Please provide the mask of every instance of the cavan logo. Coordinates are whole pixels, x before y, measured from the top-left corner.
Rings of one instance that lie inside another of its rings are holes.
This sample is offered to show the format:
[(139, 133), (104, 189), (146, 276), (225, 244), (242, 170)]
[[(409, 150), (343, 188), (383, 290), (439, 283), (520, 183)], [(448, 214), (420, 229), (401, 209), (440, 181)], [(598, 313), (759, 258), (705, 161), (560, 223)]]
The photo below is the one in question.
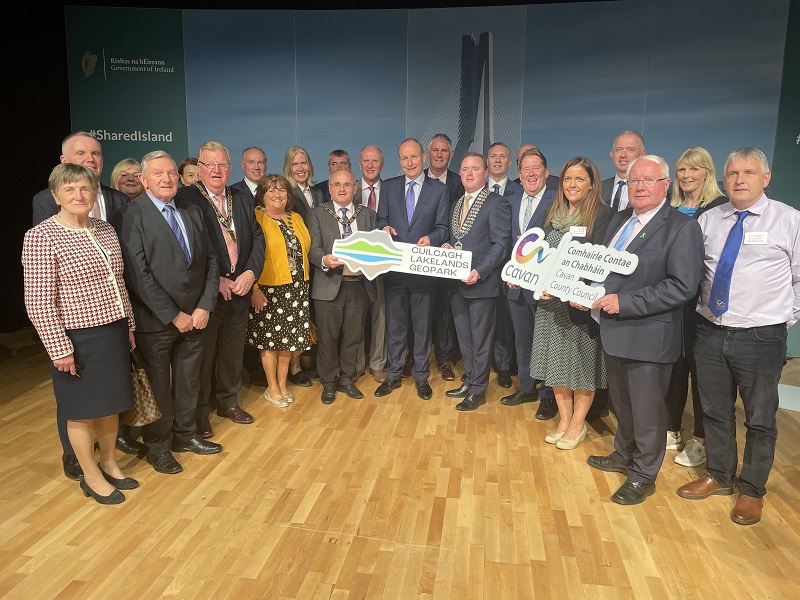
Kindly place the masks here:
[(526, 252), (526, 244), (533, 243), (542, 238), (537, 231), (542, 232), (537, 227), (519, 240), (515, 246), (515, 255), (516, 261), (520, 264), (524, 264), (536, 257), (537, 263), (542, 263), (545, 259), (545, 250), (549, 248), (549, 244), (545, 242), (534, 246)]
[(86, 51), (82, 58), (81, 63), (81, 67), (84, 73), (85, 77), (89, 77), (94, 74), (94, 73), (98, 59), (97, 55), (92, 54), (88, 51)]
[(357, 232), (343, 240), (336, 240), (333, 246), (332, 253), (347, 265), (350, 270), (354, 271), (361, 270), (367, 278), (374, 279), (377, 275), (389, 271), (392, 266), (402, 263), (404, 254), (402, 250), (396, 247), (387, 233), (377, 229), (377, 231)]

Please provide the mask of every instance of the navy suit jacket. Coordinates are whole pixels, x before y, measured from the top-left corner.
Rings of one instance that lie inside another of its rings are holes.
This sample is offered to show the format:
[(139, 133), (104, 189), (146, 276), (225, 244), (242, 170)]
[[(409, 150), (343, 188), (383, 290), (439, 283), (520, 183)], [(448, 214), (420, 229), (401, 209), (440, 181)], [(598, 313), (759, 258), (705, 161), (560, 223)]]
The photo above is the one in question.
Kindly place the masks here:
[(319, 203), (327, 202), (331, 202), (331, 198), (329, 188), (329, 180), (325, 180), (312, 187), (322, 193), (323, 200)]
[(213, 312), (219, 291), (219, 273), (209, 234), (201, 210), (196, 206), (176, 206), (186, 228), (191, 261), (188, 265), (175, 235), (164, 217), (144, 192), (138, 199), (114, 213), (112, 221), (118, 236), (124, 259), (124, 276), (130, 297), (138, 332), (162, 332), (173, 326), (171, 322), (181, 311), (190, 315), (197, 307)]
[[(464, 189), (459, 174), (449, 169), (447, 172), (446, 184), (449, 209), (452, 209), (453, 204), (464, 195)], [(430, 177), (429, 168), (425, 170), (426, 176)]]
[[(522, 191), (522, 187), (521, 183), (510, 179), (507, 179), (505, 188), (502, 195), (503, 197), (508, 198), (516, 195)], [(487, 184), (490, 190), (495, 183), (491, 179), (487, 179)]]
[(388, 225), (397, 231), (396, 241), (415, 244), (424, 236), (428, 236), (432, 246), (440, 246), (449, 239), (449, 217), (450, 213), (446, 186), (439, 181), (425, 176), (411, 220), (408, 220), (405, 202), (405, 175), (384, 180), (378, 210), (378, 228), (382, 229)]
[[(500, 296), (502, 282), (500, 276), (501, 269), (507, 260), (513, 245), (511, 233), (511, 209), (508, 202), (504, 197), (491, 192), (482, 205), (469, 232), (461, 240), (463, 248), (472, 252), (472, 269), (476, 269), (480, 277), (474, 285), (468, 285), (458, 280), (454, 288), (466, 298), (488, 298)], [(449, 243), (454, 246), (457, 240), (451, 233)], [(452, 210), (457, 210), (455, 205)]]
[[(510, 260), (511, 252), (517, 240), (524, 231), (520, 231), (519, 218), (522, 207), (522, 201), (524, 194), (524, 190), (520, 185), (520, 191), (516, 194), (507, 198), (509, 204), (511, 209), (511, 226), (512, 240), (506, 260)], [(525, 231), (535, 227), (542, 227), (544, 219), (554, 200), (556, 194), (555, 190), (545, 189), (539, 203), (533, 212), (531, 218), (526, 227)], [(521, 292), (528, 303), (533, 304), (536, 302), (533, 296), (533, 291), (522, 288), (514, 289), (510, 288), (506, 290), (506, 297), (511, 300), (517, 300)]]
[(255, 200), (255, 194), (251, 192), (244, 178), (243, 180), (235, 183), (229, 186), (231, 188), (245, 193), (245, 194), (253, 199), (253, 203)]
[[(630, 275), (610, 274), (604, 284), (606, 294), (618, 294), (619, 314), (611, 315), (601, 310), (599, 323), (603, 347), (608, 354), (622, 358), (657, 363), (673, 363), (680, 355), (682, 343), (682, 311), (684, 303), (696, 294), (703, 266), (704, 252), (702, 232), (697, 221), (682, 214), (665, 202), (636, 238), (629, 243), (626, 251), (637, 255), (640, 259), (636, 270)], [(608, 244), (634, 212), (631, 206), (613, 216), (606, 233), (604, 245)]]
[[(50, 217), (58, 213), (60, 209), (49, 188), (39, 192), (33, 197), (32, 206), (32, 224), (35, 226)], [(115, 211), (129, 203), (129, 199), (127, 195), (119, 191), (101, 184), (100, 186), (103, 196), (106, 212), (107, 221), (110, 222)]]
[[(215, 256), (219, 271), (219, 276), (234, 280), (245, 271), (251, 270), (257, 282), (262, 273), (265, 254), (265, 242), (262, 229), (255, 217), (250, 192), (232, 191), (233, 205), (233, 220), (236, 233), (238, 256), (235, 270), (231, 271), (230, 259), (222, 230), (213, 207), (196, 186), (192, 185), (178, 189), (175, 200), (178, 207), (194, 205), (201, 208), (212, 243), (211, 249)], [(244, 296), (232, 295), (230, 302), (239, 310), (248, 310), (252, 289)], [(217, 301), (224, 302), (220, 293)]]

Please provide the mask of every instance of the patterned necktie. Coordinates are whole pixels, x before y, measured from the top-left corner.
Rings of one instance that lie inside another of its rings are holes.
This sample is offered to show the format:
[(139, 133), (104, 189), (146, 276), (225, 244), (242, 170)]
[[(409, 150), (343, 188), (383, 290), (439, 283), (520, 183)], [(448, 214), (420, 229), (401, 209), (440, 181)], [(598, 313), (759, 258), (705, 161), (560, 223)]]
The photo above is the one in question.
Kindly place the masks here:
[(639, 220), (637, 216), (634, 216), (626, 225), (620, 234), (620, 235), (613, 247), (614, 249), (619, 251), (624, 250), (625, 247), (632, 234), (635, 227)]
[(733, 269), (742, 243), (743, 235), (743, 222), (751, 212), (747, 211), (737, 212), (737, 221), (730, 230), (719, 260), (710, 292), (708, 306), (713, 315), (718, 317), (728, 311), (729, 295)]
[(462, 226), (468, 214), (472, 198), (472, 195), (465, 195), (460, 220), (460, 226)]
[(375, 190), (373, 185), (369, 185), (368, 188), (370, 191), (368, 201), (368, 208), (372, 210), (376, 210), (376, 195)]
[(499, 195), (500, 193), (500, 185), (498, 184), (494, 184), (492, 187), (493, 192)]
[(532, 215), (533, 201), (534, 198), (532, 196), (526, 195), (526, 203), (523, 220), (524, 220), (520, 230), (524, 232), (527, 228), (530, 221)]
[(620, 208), (621, 193), (622, 189), (626, 184), (626, 180), (619, 180), (616, 191), (612, 201), (611, 207), (614, 212), (618, 212)]
[(191, 258), (187, 242), (181, 230), (174, 213), (176, 208), (170, 204), (164, 206), (163, 212), (169, 225), (177, 239), (179, 245), (183, 252), (187, 262), (187, 264), (191, 262)]
[[(231, 239), (227, 229), (222, 223), (219, 224), (226, 244), (230, 262), (230, 268), (231, 272), (235, 271), (236, 264), (238, 260), (238, 244)], [(222, 215), (227, 219), (226, 198), (224, 194), (215, 195), (214, 197), (217, 207)], [(230, 226), (233, 226), (232, 221)]]
[[(344, 239), (352, 234), (352, 229), (350, 223), (342, 223), (342, 238)], [(348, 217), (348, 208), (340, 208), (339, 210), (342, 215), (343, 220), (347, 221)]]
[(408, 184), (408, 188), (405, 199), (407, 214), (409, 225), (412, 219), (414, 211), (415, 205), (414, 186), (415, 182), (411, 180)]

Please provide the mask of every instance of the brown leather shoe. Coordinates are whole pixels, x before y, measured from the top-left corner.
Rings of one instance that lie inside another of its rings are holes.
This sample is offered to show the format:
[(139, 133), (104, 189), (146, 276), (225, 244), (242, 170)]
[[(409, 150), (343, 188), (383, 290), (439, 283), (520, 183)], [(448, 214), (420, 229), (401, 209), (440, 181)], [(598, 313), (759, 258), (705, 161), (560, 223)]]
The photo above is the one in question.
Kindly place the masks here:
[(214, 436), (214, 432), (208, 417), (200, 417), (196, 419), (197, 425), (197, 434), (200, 438), (204, 439), (208, 439)]
[(736, 523), (742, 525), (751, 525), (759, 522), (761, 518), (764, 502), (764, 498), (757, 498), (742, 494), (741, 493), (731, 514), (731, 520)]
[(254, 420), (252, 416), (237, 405), (231, 408), (225, 409), (218, 409), (217, 412), (218, 416), (225, 417), (238, 424), (250, 424), (254, 422)]
[(443, 380), (448, 381), (455, 381), (455, 375), (452, 368), (452, 364), (449, 362), (445, 362), (438, 366), (438, 369)]
[(734, 492), (733, 487), (727, 487), (720, 484), (709, 475), (688, 483), (678, 488), (677, 494), (683, 498), (693, 500), (698, 500), (707, 498), (713, 495), (732, 495)]
[(388, 375), (386, 370), (372, 370), (372, 375), (374, 380), (379, 383), (383, 383), (387, 379)]

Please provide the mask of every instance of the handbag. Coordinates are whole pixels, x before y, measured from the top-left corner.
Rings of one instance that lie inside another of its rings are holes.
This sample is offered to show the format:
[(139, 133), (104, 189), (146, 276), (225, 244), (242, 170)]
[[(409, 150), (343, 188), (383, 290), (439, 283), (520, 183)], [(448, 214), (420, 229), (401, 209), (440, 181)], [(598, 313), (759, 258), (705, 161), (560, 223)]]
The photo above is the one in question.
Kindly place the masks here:
[(141, 365), (134, 351), (131, 351), (131, 377), (133, 404), (132, 408), (120, 414), (120, 423), (131, 426), (143, 426), (151, 423), (162, 417), (159, 409), (148, 377), (144, 369)]

